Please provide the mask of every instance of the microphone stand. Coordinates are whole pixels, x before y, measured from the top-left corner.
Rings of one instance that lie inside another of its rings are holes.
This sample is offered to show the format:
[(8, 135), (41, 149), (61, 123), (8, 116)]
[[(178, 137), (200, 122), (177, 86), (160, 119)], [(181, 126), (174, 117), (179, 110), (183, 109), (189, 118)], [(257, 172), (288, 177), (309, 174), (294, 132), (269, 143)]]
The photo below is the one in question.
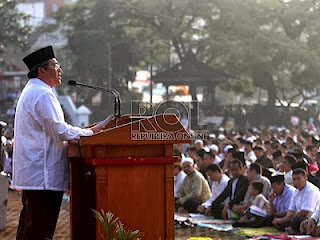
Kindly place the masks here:
[(121, 116), (121, 104), (120, 95), (117, 91), (113, 89), (109, 89), (97, 86), (84, 84), (82, 83), (77, 82), (73, 80), (69, 80), (71, 81), (68, 81), (68, 84), (73, 86), (76, 85), (87, 87), (89, 88), (98, 90), (112, 93), (114, 97), (114, 114), (113, 114), (115, 118), (116, 122), (115, 121), (115, 126), (117, 126)]

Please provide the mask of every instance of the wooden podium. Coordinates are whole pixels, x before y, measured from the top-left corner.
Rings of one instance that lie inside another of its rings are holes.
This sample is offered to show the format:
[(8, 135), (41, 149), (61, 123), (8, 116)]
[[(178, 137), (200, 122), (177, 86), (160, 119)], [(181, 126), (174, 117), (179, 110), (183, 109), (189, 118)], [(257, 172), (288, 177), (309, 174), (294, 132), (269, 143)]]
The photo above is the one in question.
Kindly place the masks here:
[(173, 219), (174, 209), (173, 184), (173, 163), (177, 160), (173, 155), (173, 144), (190, 142), (190, 137), (175, 115), (167, 114), (144, 118), (126, 115), (122, 117), (116, 127), (109, 127), (101, 133), (88, 137), (81, 137), (78, 142), (70, 142), (68, 153), (70, 162), (71, 182), (71, 202), (70, 206), (71, 222), (71, 240), (87, 240), (102, 239), (103, 229), (95, 218), (92, 209), (108, 211), (113, 213), (124, 225), (126, 229), (134, 230), (139, 229), (142, 240), (169, 240), (174, 239), (174, 223)]

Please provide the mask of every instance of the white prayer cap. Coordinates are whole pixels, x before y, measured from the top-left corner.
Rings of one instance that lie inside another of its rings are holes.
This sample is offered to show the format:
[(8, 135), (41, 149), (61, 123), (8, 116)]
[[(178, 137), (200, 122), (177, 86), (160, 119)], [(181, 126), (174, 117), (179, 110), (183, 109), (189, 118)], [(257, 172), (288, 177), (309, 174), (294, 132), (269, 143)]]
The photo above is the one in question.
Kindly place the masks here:
[(219, 140), (222, 141), (225, 139), (225, 135), (223, 134), (219, 134), (218, 137)]
[(213, 144), (209, 146), (209, 149), (213, 151), (218, 152), (219, 150), (218, 146), (215, 144)]
[(198, 139), (195, 141), (195, 144), (204, 144), (204, 142), (202, 140)]
[(212, 133), (208, 135), (210, 136), (208, 137), (212, 138), (216, 138), (216, 135), (213, 133)]
[(255, 139), (252, 135), (251, 137), (249, 137), (245, 140), (252, 143), (254, 143)]
[(193, 165), (194, 163), (193, 159), (189, 157), (185, 157), (187, 158), (182, 158), (181, 162), (181, 166), (186, 162), (187, 162)]
[(233, 146), (232, 145), (228, 145), (224, 147), (224, 152), (228, 152), (228, 150), (233, 148)]
[(206, 146), (203, 148), (205, 151), (206, 152), (210, 152), (210, 148)]
[(2, 144), (5, 144), (7, 140), (5, 136), (1, 136), (1, 140)]

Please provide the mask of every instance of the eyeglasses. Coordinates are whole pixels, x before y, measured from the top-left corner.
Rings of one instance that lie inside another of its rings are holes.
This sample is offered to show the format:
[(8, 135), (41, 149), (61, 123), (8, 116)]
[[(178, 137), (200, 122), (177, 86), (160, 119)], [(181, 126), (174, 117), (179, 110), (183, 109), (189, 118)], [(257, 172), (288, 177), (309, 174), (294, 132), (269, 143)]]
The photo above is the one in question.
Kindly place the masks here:
[(57, 69), (60, 69), (58, 68), (62, 69), (61, 65), (59, 64), (55, 64), (54, 66), (46, 65), (44, 65), (39, 67), (44, 67), (45, 68), (49, 67)]
[(49, 66), (49, 65), (46, 67), (51, 67), (56, 69), (60, 68), (61, 70), (61, 65), (60, 64), (56, 64), (53, 66)]

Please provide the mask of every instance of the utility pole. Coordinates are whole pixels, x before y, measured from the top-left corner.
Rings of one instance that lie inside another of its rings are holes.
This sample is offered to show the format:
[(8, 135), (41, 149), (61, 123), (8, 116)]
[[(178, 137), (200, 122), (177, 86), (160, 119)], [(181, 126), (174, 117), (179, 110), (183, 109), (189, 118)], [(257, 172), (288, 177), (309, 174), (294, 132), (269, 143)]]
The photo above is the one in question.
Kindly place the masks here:
[(153, 98), (152, 100), (153, 96), (153, 65), (151, 62), (150, 67), (150, 104), (152, 104)]
[(150, 62), (150, 66), (149, 64), (150, 68), (149, 70), (150, 72), (150, 103), (152, 106), (153, 98), (152, 100), (153, 96), (153, 54), (152, 45), (151, 43), (150, 56), (151, 60)]

